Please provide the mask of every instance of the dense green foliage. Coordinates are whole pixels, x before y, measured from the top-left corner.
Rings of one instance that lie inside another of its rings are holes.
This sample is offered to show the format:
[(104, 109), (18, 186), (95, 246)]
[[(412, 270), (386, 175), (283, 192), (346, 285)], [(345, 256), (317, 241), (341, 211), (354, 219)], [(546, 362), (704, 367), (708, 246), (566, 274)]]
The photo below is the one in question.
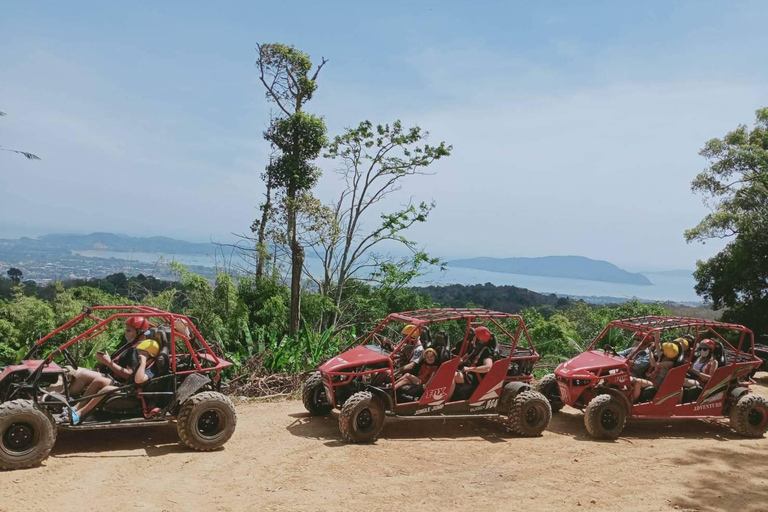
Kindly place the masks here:
[(482, 304), (485, 308), (499, 311), (512, 312), (517, 312), (529, 307), (540, 306), (549, 306), (559, 309), (565, 308), (573, 302), (569, 298), (558, 297), (554, 294), (543, 294), (514, 286), (497, 286), (490, 283), (485, 284), (467, 285), (455, 284), (439, 286), (413, 287), (413, 291), (427, 295), (434, 301), (448, 307), (465, 307), (469, 304)]
[[(241, 278), (236, 281), (223, 273), (212, 283), (177, 264), (173, 266), (179, 281), (171, 282), (143, 276), (129, 277), (118, 273), (106, 278), (53, 284), (46, 287), (14, 285), (10, 279), (0, 279), (0, 364), (9, 364), (23, 355), (33, 341), (78, 314), (84, 305), (109, 305), (141, 303), (185, 314), (192, 318), (207, 340), (222, 350), (238, 369), (252, 356), (261, 356), (265, 367), (271, 371), (301, 372), (312, 368), (352, 343), (356, 334), (364, 334), (390, 312), (434, 307), (439, 305), (457, 307), (475, 306), (522, 313), (532, 338), (545, 364), (559, 362), (580, 352), (608, 322), (616, 318), (668, 313), (661, 305), (630, 302), (615, 306), (598, 307), (512, 287), (496, 287), (492, 285), (432, 287), (420, 290), (370, 285), (357, 280), (350, 281), (344, 291), (344, 310), (339, 312), (342, 329), (324, 328), (323, 317), (336, 310), (334, 301), (322, 294), (305, 291), (301, 304), (302, 328), (292, 337), (288, 332), (290, 289), (272, 278)], [(119, 339), (121, 328), (116, 322), (109, 332), (74, 348), (73, 353), (84, 365), (92, 364), (95, 351)], [(435, 302), (428, 294), (442, 298)], [(616, 340), (618, 346), (625, 340)]]
[[(221, 273), (213, 283), (178, 264), (173, 264), (179, 282), (163, 281), (151, 277), (139, 276), (127, 278), (121, 273), (102, 279), (80, 280), (40, 287), (33, 283), (16, 285), (9, 279), (0, 279), (0, 365), (12, 363), (24, 354), (33, 341), (77, 315), (85, 305), (111, 305), (141, 303), (184, 314), (192, 318), (207, 340), (215, 344), (238, 367), (250, 356), (261, 355), (265, 366), (272, 371), (300, 372), (317, 366), (320, 362), (353, 342), (355, 333), (366, 331), (390, 311), (414, 309), (432, 306), (430, 299), (407, 290), (371, 286), (356, 281), (349, 288), (345, 309), (340, 313), (346, 328), (338, 330), (321, 328), (324, 316), (336, 310), (333, 301), (322, 295), (305, 291), (301, 306), (302, 328), (292, 337), (288, 332), (290, 289), (274, 279), (241, 277), (237, 281)], [(119, 337), (121, 327), (116, 324), (111, 331), (72, 351), (85, 364), (90, 364), (96, 351)]]
[(702, 194), (712, 210), (698, 225), (684, 233), (687, 240), (704, 242), (709, 239), (731, 239), (726, 247), (715, 256), (706, 261), (698, 261), (695, 274), (697, 293), (713, 303), (715, 309), (725, 308), (722, 319), (746, 325), (755, 331), (756, 336), (768, 336), (768, 108), (757, 110), (755, 127), (751, 131), (743, 124), (722, 138), (709, 140), (700, 154), (710, 161), (709, 167), (698, 175), (692, 183), (693, 191)]

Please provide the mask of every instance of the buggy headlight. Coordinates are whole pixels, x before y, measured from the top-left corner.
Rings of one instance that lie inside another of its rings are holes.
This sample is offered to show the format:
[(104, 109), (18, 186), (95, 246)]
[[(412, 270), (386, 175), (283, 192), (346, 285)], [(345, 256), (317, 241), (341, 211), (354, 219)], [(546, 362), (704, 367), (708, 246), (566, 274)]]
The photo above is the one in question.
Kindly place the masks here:
[(573, 381), (573, 385), (578, 387), (579, 386), (585, 386), (589, 385), (591, 381), (587, 379), (574, 379)]

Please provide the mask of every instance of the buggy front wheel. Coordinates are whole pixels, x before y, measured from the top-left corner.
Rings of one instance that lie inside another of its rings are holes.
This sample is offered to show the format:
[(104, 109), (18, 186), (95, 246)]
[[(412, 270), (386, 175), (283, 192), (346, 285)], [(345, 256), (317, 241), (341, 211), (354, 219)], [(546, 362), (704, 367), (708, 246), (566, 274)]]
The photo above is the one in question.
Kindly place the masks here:
[(329, 414), (332, 410), (332, 406), (328, 398), (321, 374), (318, 372), (314, 372), (309, 375), (304, 384), (302, 391), (302, 401), (307, 411), (314, 416), (321, 416)]
[(555, 413), (559, 412), (564, 406), (557, 383), (555, 374), (548, 374), (541, 379), (536, 386), (535, 390), (539, 392), (546, 397), (550, 404), (552, 412)]
[(339, 425), (342, 436), (346, 441), (354, 443), (365, 443), (372, 442), (377, 438), (383, 427), (385, 419), (385, 409), (381, 400), (370, 392), (362, 391), (351, 396), (344, 404), (339, 415)]
[(0, 469), (6, 470), (27, 468), (38, 464), (47, 458), (56, 440), (57, 431), (50, 414), (29, 400), (16, 400), (0, 404)]
[(625, 426), (627, 415), (627, 411), (623, 404), (618, 399), (611, 395), (607, 394), (601, 394), (592, 399), (586, 408), (584, 418), (586, 429), (591, 436), (600, 439), (616, 439), (620, 434)]

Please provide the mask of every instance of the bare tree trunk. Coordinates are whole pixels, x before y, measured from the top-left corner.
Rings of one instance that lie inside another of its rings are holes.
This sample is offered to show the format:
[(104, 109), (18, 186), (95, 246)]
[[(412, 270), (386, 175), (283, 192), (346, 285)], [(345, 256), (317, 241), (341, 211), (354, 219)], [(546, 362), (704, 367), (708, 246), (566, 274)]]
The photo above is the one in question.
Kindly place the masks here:
[(270, 216), (272, 206), (271, 203), (271, 197), (272, 181), (268, 177), (266, 185), (266, 198), (265, 202), (262, 206), (262, 217), (258, 232), (257, 243), (257, 257), (256, 278), (262, 278), (266, 259), (268, 256), (265, 245), (266, 231), (266, 226)]
[(297, 231), (296, 189), (290, 188), (287, 194), (288, 232), (288, 237), (290, 241), (291, 255), (291, 287), (289, 326), (289, 335), (293, 335), (297, 333), (300, 327), (301, 284), (303, 269), (304, 256), (305, 256), (303, 248), (298, 240)]
[(301, 282), (303, 271), (303, 264), (305, 256), (305, 251), (298, 241), (294, 240), (292, 243), (292, 267), (291, 290), (291, 299), (290, 318), (289, 333), (293, 335), (300, 330), (301, 289)]

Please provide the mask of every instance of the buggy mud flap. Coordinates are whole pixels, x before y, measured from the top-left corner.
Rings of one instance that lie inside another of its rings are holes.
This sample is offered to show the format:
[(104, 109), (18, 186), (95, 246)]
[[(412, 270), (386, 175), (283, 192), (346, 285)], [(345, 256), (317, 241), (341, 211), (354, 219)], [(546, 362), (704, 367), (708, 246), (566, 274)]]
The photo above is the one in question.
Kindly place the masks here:
[(211, 382), (210, 378), (202, 374), (194, 373), (186, 377), (184, 381), (177, 390), (174, 400), (168, 409), (172, 411), (178, 406), (182, 404), (186, 401), (200, 389)]

